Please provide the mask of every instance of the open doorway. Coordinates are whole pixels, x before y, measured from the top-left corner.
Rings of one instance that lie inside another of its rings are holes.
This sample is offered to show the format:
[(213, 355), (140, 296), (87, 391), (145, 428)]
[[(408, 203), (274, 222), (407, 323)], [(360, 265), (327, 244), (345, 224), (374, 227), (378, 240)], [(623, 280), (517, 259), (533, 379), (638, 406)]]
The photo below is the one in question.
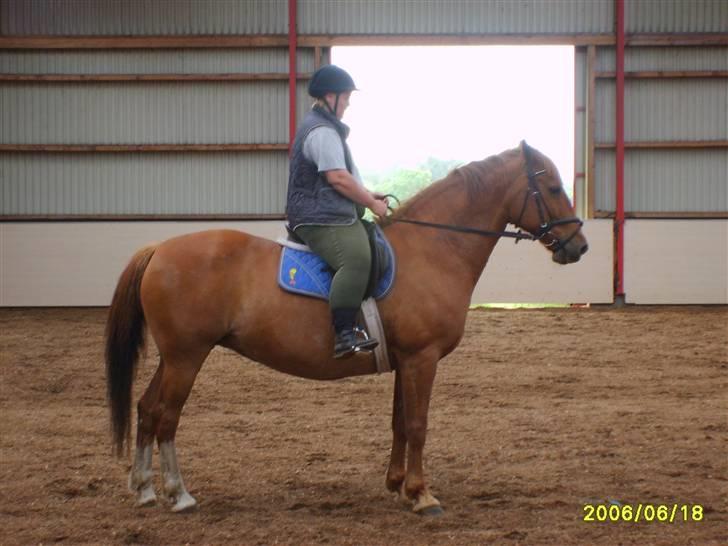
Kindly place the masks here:
[(351, 73), (360, 91), (354, 94), (344, 121), (353, 128), (349, 141), (357, 164), (369, 188), (393, 190), (404, 197), (430, 182), (443, 177), (450, 169), (473, 160), (479, 160), (517, 146), (522, 139), (543, 152), (556, 163), (568, 194), (573, 201), (574, 159), (574, 48), (570, 46), (453, 46), (347, 47), (332, 48), (331, 60)]

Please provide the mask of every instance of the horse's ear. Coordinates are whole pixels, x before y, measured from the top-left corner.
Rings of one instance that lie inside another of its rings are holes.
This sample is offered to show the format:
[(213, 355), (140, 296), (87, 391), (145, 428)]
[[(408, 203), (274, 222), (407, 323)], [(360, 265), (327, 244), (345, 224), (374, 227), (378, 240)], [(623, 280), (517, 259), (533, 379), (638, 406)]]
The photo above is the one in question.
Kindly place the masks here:
[(525, 139), (521, 141), (520, 146), (525, 159), (527, 164), (530, 162), (531, 150), (530, 146), (526, 143)]

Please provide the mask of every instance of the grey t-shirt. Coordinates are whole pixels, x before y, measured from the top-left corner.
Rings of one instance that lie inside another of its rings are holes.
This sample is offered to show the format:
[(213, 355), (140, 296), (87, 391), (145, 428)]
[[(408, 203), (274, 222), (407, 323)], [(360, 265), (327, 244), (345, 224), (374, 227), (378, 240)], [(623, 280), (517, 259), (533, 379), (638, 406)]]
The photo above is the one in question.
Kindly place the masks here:
[[(316, 164), (319, 172), (323, 172), (331, 170), (347, 169), (345, 158), (344, 149), (339, 134), (332, 127), (321, 126), (314, 129), (309, 132), (304, 141), (303, 150), (304, 157)], [(352, 175), (359, 184), (364, 185), (360, 174), (352, 158)]]

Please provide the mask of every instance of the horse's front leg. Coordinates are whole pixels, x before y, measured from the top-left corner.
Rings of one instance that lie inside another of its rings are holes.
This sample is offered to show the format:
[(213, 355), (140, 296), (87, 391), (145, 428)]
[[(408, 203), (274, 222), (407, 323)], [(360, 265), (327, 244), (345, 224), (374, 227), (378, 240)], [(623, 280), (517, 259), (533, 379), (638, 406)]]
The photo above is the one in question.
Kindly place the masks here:
[(426, 439), (429, 404), (437, 366), (437, 356), (433, 350), (423, 352), (398, 360), (398, 372), (403, 376), (401, 380), (407, 450), (407, 466), (404, 487), (405, 495), (414, 502), (414, 512), (424, 515), (439, 515), (443, 513), (439, 502), (429, 491), (425, 482), (423, 466), (423, 451)]
[(395, 370), (395, 380), (393, 402), (392, 425), (393, 438), (389, 465), (386, 478), (386, 486), (389, 491), (399, 494), (404, 494), (403, 487), (405, 476), (405, 461), (407, 440), (405, 426), (404, 410), (401, 381), (401, 373)]

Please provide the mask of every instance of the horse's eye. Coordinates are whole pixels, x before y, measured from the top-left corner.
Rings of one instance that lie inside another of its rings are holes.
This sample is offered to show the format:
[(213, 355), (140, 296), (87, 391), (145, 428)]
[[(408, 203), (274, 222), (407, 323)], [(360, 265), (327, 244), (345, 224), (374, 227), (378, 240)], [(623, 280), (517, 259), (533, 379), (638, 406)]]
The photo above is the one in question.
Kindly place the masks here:
[(552, 195), (557, 195), (560, 193), (561, 189), (560, 187), (551, 187), (550, 186), (549, 191)]

